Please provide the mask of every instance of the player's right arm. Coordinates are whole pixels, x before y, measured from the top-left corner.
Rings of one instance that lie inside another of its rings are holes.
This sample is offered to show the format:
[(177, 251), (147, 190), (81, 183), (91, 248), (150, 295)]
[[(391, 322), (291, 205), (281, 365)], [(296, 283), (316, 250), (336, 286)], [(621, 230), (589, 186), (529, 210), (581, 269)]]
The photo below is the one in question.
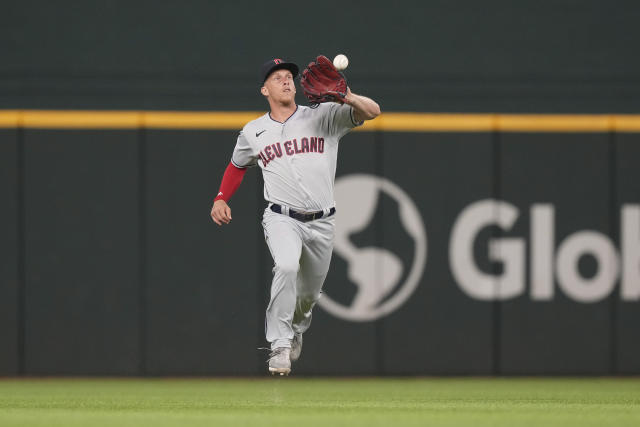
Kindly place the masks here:
[(241, 183), (245, 173), (246, 173), (246, 168), (238, 168), (231, 162), (227, 167), (224, 174), (218, 195), (216, 196), (211, 212), (211, 216), (214, 222), (219, 225), (228, 224), (231, 220), (231, 210), (227, 203), (227, 202), (235, 192)]
[(233, 194), (239, 187), (246, 172), (247, 168), (257, 164), (257, 157), (249, 142), (244, 136), (244, 132), (240, 132), (234, 150), (231, 160), (224, 173), (218, 194), (214, 200), (210, 216), (217, 225), (228, 224), (231, 220), (231, 211), (228, 202)]

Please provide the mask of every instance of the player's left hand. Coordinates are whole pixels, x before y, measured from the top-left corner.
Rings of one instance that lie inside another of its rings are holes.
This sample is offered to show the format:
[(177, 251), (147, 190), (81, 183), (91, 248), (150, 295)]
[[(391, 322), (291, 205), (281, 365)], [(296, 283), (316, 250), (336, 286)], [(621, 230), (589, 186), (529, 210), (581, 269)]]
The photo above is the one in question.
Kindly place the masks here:
[(347, 90), (347, 83), (344, 75), (338, 71), (330, 60), (323, 55), (319, 55), (315, 62), (311, 62), (303, 72), (300, 82), (302, 88), (305, 95), (311, 103), (333, 102), (344, 103)]
[(227, 224), (232, 220), (231, 214), (231, 210), (227, 203), (223, 200), (219, 199), (214, 202), (211, 212), (211, 217), (217, 225)]

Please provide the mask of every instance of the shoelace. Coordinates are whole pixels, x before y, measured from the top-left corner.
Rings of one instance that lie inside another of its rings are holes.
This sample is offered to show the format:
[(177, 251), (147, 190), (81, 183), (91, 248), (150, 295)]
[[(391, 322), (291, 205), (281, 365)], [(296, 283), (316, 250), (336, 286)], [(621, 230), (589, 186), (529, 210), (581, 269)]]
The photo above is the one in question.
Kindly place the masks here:
[(284, 353), (286, 349), (282, 348), (276, 348), (270, 352), (270, 359), (273, 359), (279, 356), (283, 353)]
[(260, 350), (269, 351), (269, 356), (267, 360), (268, 361), (269, 361), (277, 356), (284, 351), (284, 348), (278, 348), (271, 350), (273, 349), (269, 348), (260, 347), (256, 349)]

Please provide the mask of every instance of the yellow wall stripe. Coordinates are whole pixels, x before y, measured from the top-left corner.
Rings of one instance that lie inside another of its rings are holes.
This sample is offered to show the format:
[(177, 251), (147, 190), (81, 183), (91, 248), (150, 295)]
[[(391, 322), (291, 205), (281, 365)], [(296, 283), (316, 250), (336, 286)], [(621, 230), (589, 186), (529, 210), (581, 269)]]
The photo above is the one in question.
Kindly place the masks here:
[(13, 128), (18, 127), (20, 122), (19, 117), (19, 112), (17, 111), (0, 110), (0, 128)]
[(613, 125), (612, 117), (605, 115), (501, 115), (497, 117), (496, 129), (505, 132), (606, 132), (614, 130)]
[(615, 131), (622, 132), (640, 132), (640, 116), (636, 115), (617, 115), (612, 117), (613, 124), (612, 126)]
[(418, 113), (384, 113), (374, 120), (366, 122), (361, 129), (365, 131), (394, 131), (401, 132), (405, 131), (414, 132), (436, 132), (440, 131), (445, 132), (449, 131), (462, 132), (483, 132), (495, 130), (495, 116), (484, 114), (440, 114)]
[(248, 122), (261, 116), (265, 112), (144, 112), (142, 118), (144, 127), (159, 129), (206, 129), (237, 130), (241, 129)]
[(125, 129), (138, 128), (141, 124), (141, 113), (130, 111), (114, 111), (106, 112), (84, 111), (23, 111), (18, 113), (20, 126), (27, 128), (68, 129), (86, 129), (90, 128), (105, 129), (121, 128)]
[[(574, 115), (552, 114), (451, 114), (429, 113), (392, 113), (384, 113), (375, 120), (366, 122), (359, 130), (364, 131), (409, 132), (611, 132), (640, 132), (640, 115)], [(249, 121), (261, 116), (265, 112), (189, 112), (167, 111), (77, 111), (55, 110), (0, 110), (0, 128), (87, 129), (135, 129), (139, 128), (162, 129), (198, 129), (239, 130)]]

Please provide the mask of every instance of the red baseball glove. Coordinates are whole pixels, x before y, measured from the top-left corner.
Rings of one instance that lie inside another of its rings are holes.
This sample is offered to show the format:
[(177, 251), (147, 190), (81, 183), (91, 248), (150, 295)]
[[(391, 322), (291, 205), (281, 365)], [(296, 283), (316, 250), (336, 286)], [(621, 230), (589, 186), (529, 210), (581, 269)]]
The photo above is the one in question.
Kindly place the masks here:
[(311, 62), (303, 72), (300, 83), (303, 89), (305, 95), (311, 103), (337, 102), (344, 103), (347, 92), (347, 83), (344, 75), (337, 70), (333, 64), (327, 57), (321, 55), (317, 57), (315, 62)]

